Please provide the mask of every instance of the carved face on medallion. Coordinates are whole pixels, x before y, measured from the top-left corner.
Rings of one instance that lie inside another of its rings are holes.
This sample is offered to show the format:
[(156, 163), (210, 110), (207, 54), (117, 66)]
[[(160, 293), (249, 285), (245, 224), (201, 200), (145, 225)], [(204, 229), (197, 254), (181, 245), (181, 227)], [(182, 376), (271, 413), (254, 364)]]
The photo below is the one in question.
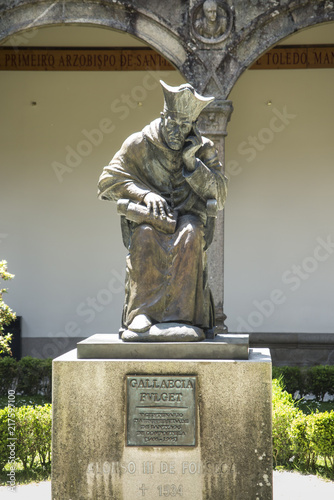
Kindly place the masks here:
[(192, 10), (191, 16), (192, 18), (192, 28), (193, 34), (197, 40), (207, 44), (219, 43), (227, 38), (232, 28), (233, 21), (233, 17), (231, 9), (226, 3), (219, 0), (206, 0), (197, 4)]
[(203, 11), (205, 16), (209, 23), (215, 23), (217, 19), (217, 5), (216, 1), (210, 0), (206, 0), (203, 5)]

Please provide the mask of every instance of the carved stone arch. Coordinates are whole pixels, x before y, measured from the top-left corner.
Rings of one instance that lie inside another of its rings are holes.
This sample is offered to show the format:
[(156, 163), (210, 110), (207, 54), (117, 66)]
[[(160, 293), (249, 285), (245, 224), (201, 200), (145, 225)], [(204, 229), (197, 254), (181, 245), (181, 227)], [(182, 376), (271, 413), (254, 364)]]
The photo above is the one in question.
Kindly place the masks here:
[(157, 50), (176, 67), (188, 82), (192, 83), (198, 91), (225, 99), (242, 73), (266, 51), (279, 41), (301, 29), (324, 22), (334, 21), (334, 0), (276, 0), (251, 2), (247, 0), (229, 0), (235, 21), (234, 29), (224, 41), (217, 45), (199, 43), (192, 38), (191, 9), (195, 1), (171, 0), (167, 2), (132, 0), (58, 0), (8, 0), (0, 2), (0, 42), (11, 35), (26, 30), (43, 26), (66, 25), (80, 25), (97, 26), (119, 30), (134, 35)]
[(7, 2), (0, 2), (0, 43), (4, 41), (9, 37), (24, 31), (43, 27), (61, 25), (82, 25), (109, 28), (125, 32), (135, 36), (155, 49), (173, 64), (188, 81), (192, 82), (194, 69), (198, 79), (204, 78), (206, 70), (205, 65), (189, 47), (185, 38), (181, 36), (170, 21), (146, 7), (134, 7), (134, 2), (120, 1), (116, 2), (110, 1), (98, 1), (82, 2), (82, 0), (71, 1), (63, 0), (53, 1), (49, 0), (41, 2), (37, 0), (11, 0)]
[(319, 12), (315, 15), (314, 5), (311, 9), (304, 6), (302, 8), (293, 10), (287, 8), (268, 19), (268, 15), (263, 16), (263, 18), (256, 19), (249, 28), (241, 33), (231, 42), (227, 48), (227, 54), (222, 60), (216, 71), (216, 75), (222, 86), (223, 97), (227, 98), (236, 82), (244, 71), (258, 60), (260, 56), (285, 38), (303, 29), (317, 25), (330, 22), (334, 22), (334, 6), (330, 12), (325, 10)]

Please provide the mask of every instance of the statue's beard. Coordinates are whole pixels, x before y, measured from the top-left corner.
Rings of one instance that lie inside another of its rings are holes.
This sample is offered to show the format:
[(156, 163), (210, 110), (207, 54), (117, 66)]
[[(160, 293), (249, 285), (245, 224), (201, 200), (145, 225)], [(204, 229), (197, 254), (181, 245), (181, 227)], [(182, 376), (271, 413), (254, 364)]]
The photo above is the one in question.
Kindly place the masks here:
[(173, 150), (178, 151), (182, 149), (185, 140), (180, 137), (175, 137), (174, 134), (168, 133), (168, 132), (162, 124), (161, 130), (162, 128), (162, 133), (165, 143)]
[(180, 140), (173, 138), (169, 138), (168, 143), (168, 145), (171, 149), (176, 150), (181, 150), (182, 147), (184, 142), (181, 140)]

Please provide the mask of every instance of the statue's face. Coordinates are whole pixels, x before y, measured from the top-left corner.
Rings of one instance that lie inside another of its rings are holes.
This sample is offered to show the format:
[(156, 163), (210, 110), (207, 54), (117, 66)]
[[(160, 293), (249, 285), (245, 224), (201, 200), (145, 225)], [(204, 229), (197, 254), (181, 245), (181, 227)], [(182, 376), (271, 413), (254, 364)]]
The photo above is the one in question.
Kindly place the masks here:
[(213, 22), (216, 21), (217, 15), (217, 5), (211, 2), (206, 5), (204, 4), (203, 8), (205, 15), (209, 21)]
[(165, 140), (167, 144), (171, 149), (176, 150), (180, 150), (183, 146), (186, 139), (191, 130), (192, 126), (192, 121), (182, 115), (175, 113), (169, 112), (162, 113), (162, 117), (161, 121), (162, 127), (162, 132)]

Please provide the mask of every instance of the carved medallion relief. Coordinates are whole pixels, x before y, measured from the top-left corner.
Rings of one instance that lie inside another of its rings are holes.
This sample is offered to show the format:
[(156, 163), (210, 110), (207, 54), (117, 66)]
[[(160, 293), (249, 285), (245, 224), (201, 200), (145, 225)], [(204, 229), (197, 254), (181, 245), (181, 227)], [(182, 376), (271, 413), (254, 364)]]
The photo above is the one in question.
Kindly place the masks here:
[(196, 4), (191, 11), (191, 21), (192, 33), (195, 39), (205, 44), (217, 44), (224, 41), (230, 34), (233, 26), (233, 13), (228, 4), (219, 0), (206, 0)]

